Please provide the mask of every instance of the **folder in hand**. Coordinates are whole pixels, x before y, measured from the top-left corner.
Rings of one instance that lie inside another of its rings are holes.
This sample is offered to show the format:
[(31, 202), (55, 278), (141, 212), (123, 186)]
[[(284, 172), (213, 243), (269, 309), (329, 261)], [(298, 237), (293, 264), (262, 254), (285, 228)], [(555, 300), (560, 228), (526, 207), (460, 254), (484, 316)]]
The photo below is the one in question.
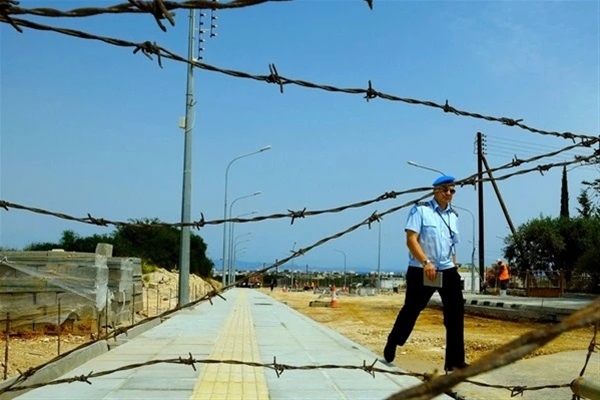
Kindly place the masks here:
[(436, 272), (436, 275), (434, 280), (429, 279), (425, 273), (425, 270), (423, 270), (423, 282), (424, 286), (434, 287), (437, 288), (442, 288), (442, 275), (443, 273), (439, 271)]

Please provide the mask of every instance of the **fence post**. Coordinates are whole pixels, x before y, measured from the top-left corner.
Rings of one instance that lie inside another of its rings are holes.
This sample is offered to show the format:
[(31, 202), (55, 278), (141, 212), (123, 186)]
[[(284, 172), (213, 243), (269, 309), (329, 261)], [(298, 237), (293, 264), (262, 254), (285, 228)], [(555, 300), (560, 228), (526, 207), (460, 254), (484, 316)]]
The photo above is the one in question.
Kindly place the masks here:
[(108, 289), (107, 291), (105, 305), (105, 332), (107, 336), (108, 334)]
[(132, 323), (130, 324), (134, 325), (135, 323), (135, 282), (132, 286), (132, 291), (131, 310), (131, 319)]
[(160, 299), (160, 294), (159, 287), (157, 284), (157, 315), (161, 313), (159, 311), (160, 309), (159, 303)]
[(4, 369), (3, 373), (4, 379), (5, 381), (7, 378), (8, 371), (9, 357), (9, 343), (10, 317), (10, 313), (6, 313), (6, 323), (5, 340)]
[(58, 343), (57, 344), (57, 352), (59, 356), (61, 353), (61, 300), (59, 296), (58, 298), (58, 307), (57, 326), (58, 332), (57, 339)]

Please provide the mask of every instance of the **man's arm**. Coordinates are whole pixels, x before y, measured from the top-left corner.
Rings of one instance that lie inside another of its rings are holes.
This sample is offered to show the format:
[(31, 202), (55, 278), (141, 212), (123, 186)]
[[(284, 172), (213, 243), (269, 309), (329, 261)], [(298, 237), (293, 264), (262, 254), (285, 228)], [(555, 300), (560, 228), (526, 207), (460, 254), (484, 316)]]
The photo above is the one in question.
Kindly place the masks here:
[[(406, 243), (409, 250), (415, 259), (417, 259), (421, 263), (428, 259), (421, 246), (418, 241), (419, 234), (411, 230), (406, 230)], [(436, 271), (434, 266), (431, 262), (424, 266), (425, 273), (429, 279), (434, 280), (436, 275)]]

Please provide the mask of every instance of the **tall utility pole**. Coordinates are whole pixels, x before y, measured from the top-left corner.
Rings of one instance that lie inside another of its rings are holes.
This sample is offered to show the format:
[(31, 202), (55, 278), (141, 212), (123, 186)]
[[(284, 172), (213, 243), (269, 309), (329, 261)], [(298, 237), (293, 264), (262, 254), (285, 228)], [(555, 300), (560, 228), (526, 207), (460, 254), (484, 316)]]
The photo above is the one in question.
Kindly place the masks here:
[(485, 280), (485, 268), (484, 245), (484, 210), (483, 187), (483, 141), (481, 132), (477, 132), (477, 148), (478, 170), (478, 199), (479, 241), (479, 263), (480, 285), (480, 290)]
[[(192, 123), (191, 116), (193, 112), (194, 101), (193, 96), (193, 66), (188, 64), (185, 120), (184, 127), (185, 131), (184, 140), (183, 186), (182, 193), (182, 208), (181, 221), (184, 225), (191, 222), (191, 180), (192, 158)], [(179, 286), (178, 305), (183, 306), (189, 302), (189, 285), (190, 263), (190, 227), (189, 225), (181, 227), (180, 261), (179, 266)], [(193, 61), (194, 57), (194, 40), (195, 10), (191, 9), (189, 13), (188, 61)]]

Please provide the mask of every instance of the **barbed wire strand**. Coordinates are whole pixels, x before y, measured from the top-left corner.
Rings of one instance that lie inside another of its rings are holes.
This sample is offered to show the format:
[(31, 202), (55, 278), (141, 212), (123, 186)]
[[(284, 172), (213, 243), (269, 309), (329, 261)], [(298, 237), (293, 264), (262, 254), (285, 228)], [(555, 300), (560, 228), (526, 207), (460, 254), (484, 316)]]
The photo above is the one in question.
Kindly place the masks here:
[(243, 78), (270, 83), (276, 83), (280, 88), (280, 92), (283, 92), (284, 85), (293, 85), (332, 92), (363, 95), (367, 101), (378, 98), (434, 108), (456, 115), (500, 123), (507, 126), (514, 126), (533, 133), (558, 137), (571, 140), (580, 139), (598, 139), (597, 135), (587, 135), (568, 132), (547, 131), (531, 127), (522, 123), (523, 119), (516, 119), (505, 117), (497, 117), (461, 110), (451, 106), (447, 100), (442, 104), (429, 101), (401, 97), (378, 91), (373, 89), (372, 82), (368, 80), (368, 88), (342, 88), (330, 85), (317, 84), (309, 81), (288, 78), (279, 74), (274, 64), (269, 65), (270, 75), (254, 75), (244, 72), (219, 68), (211, 65), (187, 59), (150, 41), (136, 43), (119, 39), (95, 35), (85, 32), (72, 29), (54, 27), (11, 17), (4, 11), (0, 16), (0, 21), (11, 25), (21, 33), (20, 27), (54, 32), (85, 39), (101, 41), (116, 46), (134, 48), (134, 54), (140, 51), (152, 61), (152, 55), (157, 55), (158, 63), (162, 69), (162, 57), (192, 65), (197, 68), (220, 73), (239, 78)]
[(593, 336), (588, 346), (588, 352), (586, 355), (586, 357), (584, 365), (579, 375), (581, 377), (583, 377), (592, 354), (593, 353), (597, 350), (598, 346), (596, 343), (596, 339), (598, 330), (598, 323), (594, 324), (594, 331)]
[[(355, 230), (362, 226), (367, 225), (370, 227), (371, 223), (380, 222), (384, 216), (416, 203), (429, 195), (428, 195), (410, 201), (406, 203), (389, 209), (381, 213), (374, 212), (371, 216), (343, 231), (322, 239), (310, 246), (293, 251), (291, 255), (263, 269), (248, 274), (229, 285), (219, 289), (212, 286), (213, 290), (200, 298), (185, 305), (168, 310), (161, 314), (156, 316), (147, 318), (130, 326), (116, 329), (105, 336), (94, 341), (80, 346), (72, 351), (80, 349), (100, 340), (107, 340), (123, 333), (137, 326), (158, 318), (164, 319), (170, 315), (183, 309), (191, 307), (208, 300), (212, 303), (212, 298), (218, 295), (221, 299), (225, 300), (221, 293), (243, 281), (262, 274), (272, 269), (282, 265), (297, 257), (305, 254), (309, 251), (331, 240), (338, 238)], [(62, 355), (52, 360), (45, 364), (21, 374), (18, 380), (8, 387), (14, 387), (22, 383), (44, 366), (68, 355), (70, 352)], [(470, 382), (478, 385), (501, 388), (505, 388), (514, 391), (516, 387), (490, 385), (485, 383), (477, 382)], [(5, 256), (0, 263), (11, 266)], [(537, 390), (550, 387), (548, 386), (539, 386), (528, 390)]]
[(175, 14), (168, 12), (180, 9), (184, 10), (197, 9), (213, 9), (217, 10), (236, 9), (270, 3), (290, 2), (294, 0), (234, 0), (224, 3), (215, 2), (214, 0), (196, 0), (179, 2), (162, 0), (145, 1), (131, 0), (127, 3), (123, 3), (107, 7), (86, 7), (73, 9), (65, 11), (51, 8), (26, 8), (18, 7), (19, 1), (9, 0), (3, 2), (10, 4), (4, 8), (4, 12), (9, 15), (31, 15), (54, 18), (61, 17), (87, 17), (105, 14), (152, 14), (160, 12), (162, 18), (168, 18), (168, 13), (172, 16)]
[[(237, 218), (206, 220), (201, 212), (201, 219), (187, 223), (178, 222), (174, 223), (164, 222), (128, 222), (95, 217), (88, 213), (86, 217), (77, 217), (67, 214), (36, 207), (19, 204), (0, 199), (0, 207), (7, 211), (14, 209), (45, 215), (76, 222), (105, 227), (111, 226), (120, 227), (128, 226), (143, 227), (177, 227), (188, 226), (198, 229), (208, 225), (219, 225), (226, 222), (237, 223), (250, 223), (273, 219), (290, 218), (292, 225), (296, 219), (331, 213), (338, 213), (350, 209), (359, 208), (389, 199), (395, 199), (399, 196), (426, 191), (430, 192), (432, 188), (428, 186), (407, 189), (402, 191), (390, 191), (372, 199), (322, 210), (288, 210), (288, 213), (279, 213), (248, 218)], [(577, 156), (569, 161), (538, 165), (534, 167), (495, 177), (495, 181), (506, 180), (515, 176), (536, 172), (543, 174), (553, 168), (571, 165), (593, 160), (600, 156), (600, 150), (597, 150), (589, 156)], [(551, 157), (562, 151), (567, 151), (577, 145), (570, 145), (564, 149), (548, 153), (523, 160), (516, 158), (500, 167), (490, 169), (492, 173), (515, 167), (547, 157)], [(488, 176), (479, 180), (476, 173), (465, 178), (457, 180), (455, 184), (460, 186), (473, 185), (480, 181), (487, 182), (492, 181)]]

